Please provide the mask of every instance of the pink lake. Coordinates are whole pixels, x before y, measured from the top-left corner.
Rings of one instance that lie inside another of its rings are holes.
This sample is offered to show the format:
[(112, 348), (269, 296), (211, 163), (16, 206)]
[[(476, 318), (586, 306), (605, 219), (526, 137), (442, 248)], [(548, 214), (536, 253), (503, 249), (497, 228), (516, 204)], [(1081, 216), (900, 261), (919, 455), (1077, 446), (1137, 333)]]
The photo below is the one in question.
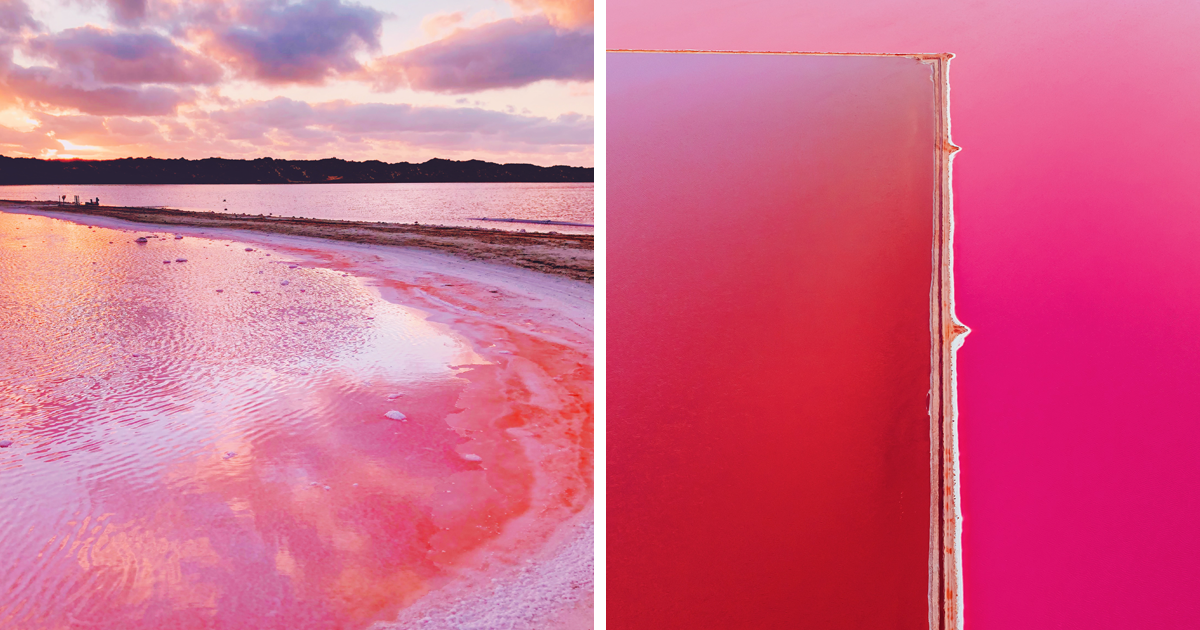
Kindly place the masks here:
[[(496, 272), (443, 257), (349, 247), (234, 233), (182, 234), (109, 223), (88, 226), (42, 216), (0, 212), (0, 439), (14, 442), (0, 451), (0, 626), (7, 628), (364, 628), (448, 591), (486, 617), (498, 591), (544, 596), (519, 587), (531, 563), (556, 576), (554, 547), (590, 508), (592, 483), (592, 364), (590, 286), (531, 286), (517, 269)], [(525, 611), (525, 623), (543, 613)]]

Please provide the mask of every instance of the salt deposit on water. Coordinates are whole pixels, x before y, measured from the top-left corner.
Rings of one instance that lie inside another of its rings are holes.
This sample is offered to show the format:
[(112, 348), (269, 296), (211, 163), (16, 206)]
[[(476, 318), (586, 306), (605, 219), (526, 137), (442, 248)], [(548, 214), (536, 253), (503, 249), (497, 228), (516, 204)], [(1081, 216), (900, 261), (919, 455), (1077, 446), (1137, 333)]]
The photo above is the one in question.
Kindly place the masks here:
[[(0, 519), (0, 556), (10, 560), (0, 575), (0, 626), (67, 628), (86, 618), (89, 627), (250, 629), (319, 628), (354, 630), (394, 618), (409, 604), (447, 628), (468, 617), (526, 621), (504, 627), (538, 627), (547, 602), (569, 602), (584, 581), (562, 582), (562, 553), (546, 555), (547, 545), (574, 545), (558, 525), (580, 514), (591, 496), (591, 300), (569, 283), (538, 285), (524, 271), (485, 268), (416, 252), (393, 264), (389, 253), (305, 242), (228, 232), (303, 268), (285, 272), (310, 290), (251, 293), (260, 272), (275, 280), (282, 269), (262, 256), (246, 256), (209, 237), (151, 238), (141, 244), (105, 226), (89, 229), (59, 220), (0, 212), (0, 355), (1, 434), (8, 443), (0, 455), (5, 518)], [(390, 410), (389, 395), (404, 391), (404, 428), (381, 419)], [(484, 357), (498, 340), (523, 359), (496, 363)], [(442, 589), (476, 605), (469, 614), (436, 598)], [(547, 575), (535, 589), (510, 575)], [(167, 272), (161, 260), (189, 259), (188, 266)], [(510, 573), (527, 558), (538, 559), (527, 572)], [(477, 584), (512, 584), (495, 593)], [(515, 605), (493, 596), (530, 598)], [(486, 290), (504, 287), (503, 301)]]

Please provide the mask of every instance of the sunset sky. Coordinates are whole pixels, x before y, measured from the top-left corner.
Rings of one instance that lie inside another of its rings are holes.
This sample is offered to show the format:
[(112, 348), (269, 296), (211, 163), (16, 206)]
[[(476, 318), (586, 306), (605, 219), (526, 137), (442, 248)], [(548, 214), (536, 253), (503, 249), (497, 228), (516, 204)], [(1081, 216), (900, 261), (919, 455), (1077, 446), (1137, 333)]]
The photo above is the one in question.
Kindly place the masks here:
[(423, 161), (433, 157), (586, 166), (593, 165), (593, 0), (25, 0), (0, 0), (0, 155), (52, 158), (211, 157)]

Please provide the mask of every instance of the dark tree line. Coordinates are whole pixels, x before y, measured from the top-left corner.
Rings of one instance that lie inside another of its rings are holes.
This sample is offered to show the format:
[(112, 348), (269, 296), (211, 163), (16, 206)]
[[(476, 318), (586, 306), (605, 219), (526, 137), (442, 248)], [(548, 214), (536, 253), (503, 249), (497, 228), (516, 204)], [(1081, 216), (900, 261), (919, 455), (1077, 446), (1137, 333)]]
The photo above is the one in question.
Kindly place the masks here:
[(529, 164), (499, 164), (476, 160), (462, 161), (434, 159), (418, 164), (403, 162), (391, 164), (379, 161), (354, 162), (333, 158), (318, 160), (280, 160), (269, 158), (246, 160), (211, 158), (197, 160), (144, 158), (129, 158), (110, 160), (46, 160), (0, 156), (0, 185), (67, 184), (254, 184), (321, 183), (472, 182), (594, 182), (593, 168), (564, 166), (543, 167)]

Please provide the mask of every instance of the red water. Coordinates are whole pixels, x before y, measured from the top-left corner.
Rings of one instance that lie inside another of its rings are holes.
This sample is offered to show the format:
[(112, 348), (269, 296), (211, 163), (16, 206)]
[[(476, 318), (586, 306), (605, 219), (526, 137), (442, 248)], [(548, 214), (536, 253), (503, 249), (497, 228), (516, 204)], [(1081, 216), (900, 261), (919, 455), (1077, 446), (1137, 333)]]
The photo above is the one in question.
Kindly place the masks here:
[[(555, 524), (591, 500), (591, 340), (535, 313), (517, 315), (507, 290), (432, 272), (405, 279), (359, 277), (353, 258), (328, 252), (167, 235), (137, 245), (135, 233), (0, 212), (0, 438), (15, 442), (0, 452), (0, 627), (17, 629), (98, 628), (360, 628), (386, 618), (462, 572), (511, 565), (535, 549)], [(384, 417), (390, 409), (404, 413), (405, 422)]]
[(906, 58), (613, 53), (608, 55), (608, 304), (607, 527), (608, 622), (612, 628), (927, 628), (930, 513), (930, 286), (932, 271), (935, 115), (930, 67)]

